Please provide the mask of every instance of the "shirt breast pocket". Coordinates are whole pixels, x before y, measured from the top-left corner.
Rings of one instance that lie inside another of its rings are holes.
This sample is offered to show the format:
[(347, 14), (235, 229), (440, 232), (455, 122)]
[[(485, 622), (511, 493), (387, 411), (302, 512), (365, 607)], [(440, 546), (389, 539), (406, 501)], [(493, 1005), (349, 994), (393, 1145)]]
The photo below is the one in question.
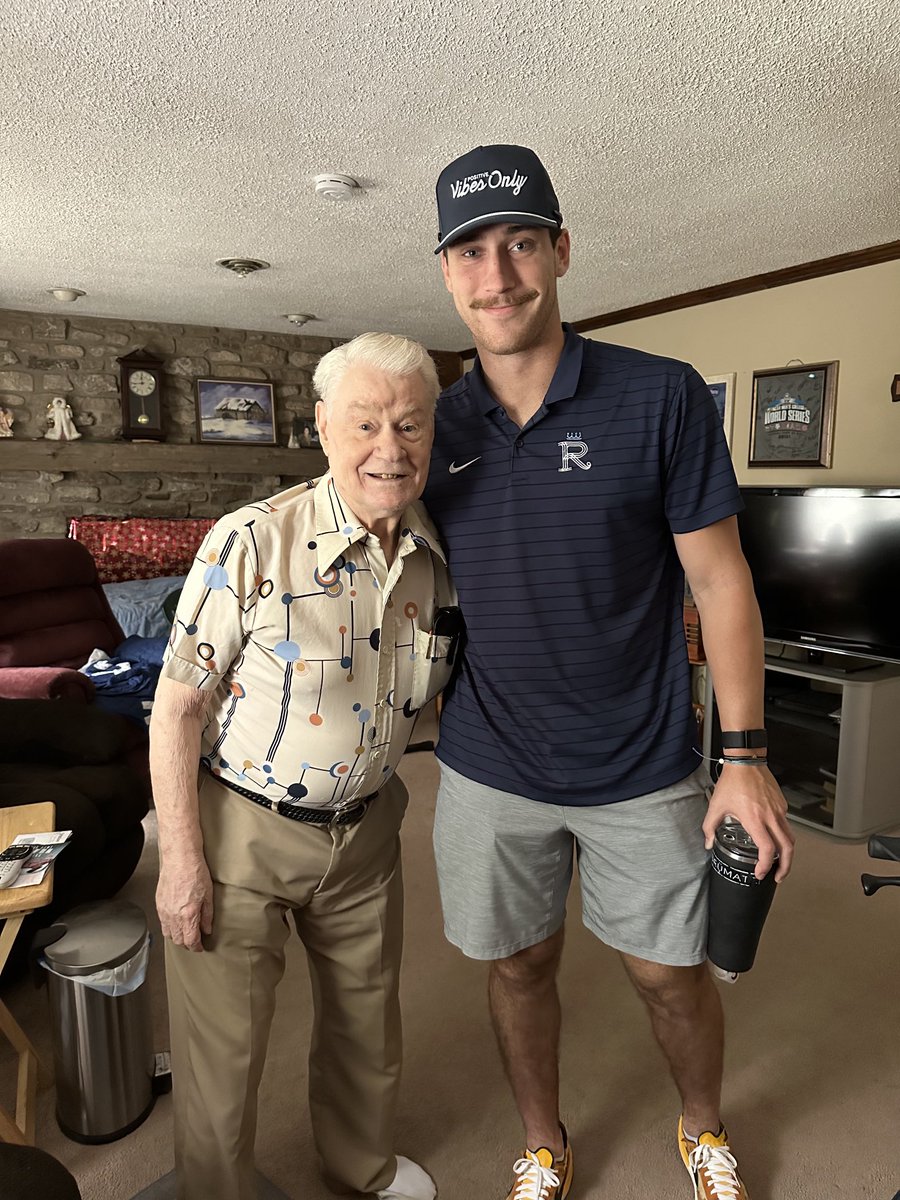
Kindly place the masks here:
[(415, 629), (415, 657), (413, 666), (412, 690), (410, 707), (417, 710), (422, 708), (439, 694), (450, 681), (455, 661), (454, 643), (458, 640), (451, 636), (436, 635), (425, 630)]

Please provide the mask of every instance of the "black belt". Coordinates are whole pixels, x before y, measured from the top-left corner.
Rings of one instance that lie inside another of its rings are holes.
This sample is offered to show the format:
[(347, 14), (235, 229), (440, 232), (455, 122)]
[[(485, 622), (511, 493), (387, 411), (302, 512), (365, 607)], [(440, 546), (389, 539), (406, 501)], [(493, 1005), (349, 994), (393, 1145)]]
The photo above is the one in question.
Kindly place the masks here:
[(259, 794), (231, 782), (217, 775), (212, 777), (236, 793), (273, 812), (292, 820), (323, 826), (343, 826), (355, 824), (365, 815), (369, 805), (377, 796), (377, 792), (364, 798), (351, 808), (337, 809), (316, 809), (304, 807), (282, 800), (272, 801)]

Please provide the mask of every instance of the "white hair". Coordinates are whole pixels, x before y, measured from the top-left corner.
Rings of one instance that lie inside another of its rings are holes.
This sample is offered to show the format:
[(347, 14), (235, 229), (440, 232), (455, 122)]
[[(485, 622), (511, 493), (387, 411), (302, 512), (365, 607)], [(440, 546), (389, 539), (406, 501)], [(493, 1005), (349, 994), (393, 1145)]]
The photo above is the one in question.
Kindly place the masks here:
[(398, 335), (369, 332), (361, 335), (333, 349), (322, 357), (316, 367), (313, 378), (313, 386), (319, 397), (326, 402), (349, 368), (357, 364), (363, 364), (382, 370), (390, 375), (403, 377), (418, 373), (424, 382), (429, 403), (433, 409), (440, 391), (436, 367), (427, 350), (420, 343)]

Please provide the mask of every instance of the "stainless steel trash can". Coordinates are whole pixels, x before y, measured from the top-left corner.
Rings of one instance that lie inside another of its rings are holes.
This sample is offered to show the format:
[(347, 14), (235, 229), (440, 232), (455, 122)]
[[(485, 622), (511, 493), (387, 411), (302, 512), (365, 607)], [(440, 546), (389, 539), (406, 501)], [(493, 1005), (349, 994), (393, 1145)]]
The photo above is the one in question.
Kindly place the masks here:
[(147, 988), (143, 986), (149, 935), (144, 912), (132, 903), (114, 900), (80, 906), (53, 923), (50, 934), (62, 929), (62, 935), (44, 948), (44, 964), (47, 970), (57, 1098), (56, 1113), (59, 1127), (66, 1136), (82, 1143), (106, 1143), (135, 1130), (149, 1114), (154, 1104), (153, 1078), (155, 1063)]

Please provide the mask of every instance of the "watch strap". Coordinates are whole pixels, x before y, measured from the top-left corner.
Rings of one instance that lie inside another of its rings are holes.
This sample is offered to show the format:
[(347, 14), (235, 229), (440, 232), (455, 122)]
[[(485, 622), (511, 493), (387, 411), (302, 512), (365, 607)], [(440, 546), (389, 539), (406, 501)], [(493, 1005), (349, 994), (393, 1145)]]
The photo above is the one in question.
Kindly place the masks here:
[(723, 731), (721, 735), (722, 749), (766, 749), (768, 744), (767, 731), (763, 729), (751, 729), (753, 730)]

